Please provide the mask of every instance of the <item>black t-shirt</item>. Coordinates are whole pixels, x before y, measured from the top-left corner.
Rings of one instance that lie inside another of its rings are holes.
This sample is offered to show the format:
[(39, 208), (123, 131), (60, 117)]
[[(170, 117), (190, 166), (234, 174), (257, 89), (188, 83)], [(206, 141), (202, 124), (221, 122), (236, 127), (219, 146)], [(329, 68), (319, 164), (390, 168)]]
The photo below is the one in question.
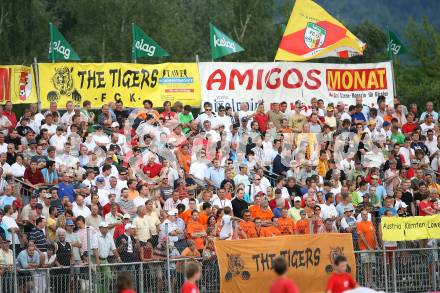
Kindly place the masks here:
[(234, 198), (231, 202), (233, 209), (234, 216), (237, 217), (242, 218), (242, 211), (246, 209), (248, 209), (249, 205), (245, 200), (241, 200), (237, 198)]
[(9, 136), (8, 135), (5, 139), (5, 142), (9, 144), (9, 143), (13, 143), (16, 149), (17, 149), (20, 144), (21, 146), (21, 138), (19, 137), (14, 138), (14, 139)]
[(402, 194), (401, 200), (407, 205), (409, 206), (411, 202), (412, 203), (414, 201), (412, 193), (408, 191), (404, 191)]
[(16, 129), (19, 135), (21, 136), (25, 136), (28, 132), (33, 131), (29, 126), (24, 126), (20, 125), (16, 127)]
[(299, 185), (296, 184), (292, 187), (290, 187), (286, 186), (286, 190), (287, 189), (290, 196), (293, 197), (297, 196), (301, 197), (302, 196), (301, 189)]

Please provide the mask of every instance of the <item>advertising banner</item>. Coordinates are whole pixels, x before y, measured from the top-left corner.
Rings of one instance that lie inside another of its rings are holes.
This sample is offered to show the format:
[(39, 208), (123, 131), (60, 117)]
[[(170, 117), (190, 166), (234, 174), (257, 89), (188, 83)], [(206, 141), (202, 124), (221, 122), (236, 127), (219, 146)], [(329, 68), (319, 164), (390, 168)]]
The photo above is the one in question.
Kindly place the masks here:
[(272, 268), (272, 261), (279, 256), (284, 257), (288, 265), (288, 275), (298, 286), (301, 292), (324, 292), (328, 278), (333, 270), (332, 264), (336, 255), (345, 255), (348, 260), (348, 269), (354, 278), (356, 274), (356, 265), (352, 241), (352, 235), (347, 233), (339, 234), (331, 234), (303, 235), (295, 235), (226, 241), (222, 240), (215, 240), (215, 245), (220, 271), (220, 292), (250, 292), (254, 293), (263, 292), (269, 292), (270, 285), (276, 276)]
[(383, 240), (388, 241), (407, 241), (425, 239), (440, 239), (440, 215), (434, 215), (432, 216), (399, 217), (398, 218), (392, 217), (383, 217), (381, 221), (382, 235)]
[(300, 100), (309, 106), (312, 98), (323, 99), (326, 104), (330, 102), (336, 103), (341, 102), (348, 105), (355, 104), (356, 97), (363, 97), (363, 104), (370, 106), (376, 103), (377, 97), (381, 95), (385, 96), (387, 104), (392, 104), (394, 95), (393, 80), (393, 74), (390, 62), (386, 62), (370, 64), (336, 64), (314, 63), (278, 62), (268, 63), (239, 63), (217, 62), (201, 62), (199, 67), (201, 87), (202, 102), (210, 101), (217, 108), (221, 105), (230, 105), (234, 111), (239, 110), (240, 103), (249, 103), (249, 110), (255, 110), (258, 104), (262, 99), (267, 106), (272, 102), (287, 101), (289, 110), (293, 109), (296, 100)]
[(4, 104), (5, 102), (10, 101), (14, 104), (20, 104), (35, 103), (37, 102), (37, 98), (33, 73), (31, 66), (13, 65), (8, 65), (6, 66), (0, 66), (0, 104)]
[(66, 102), (71, 100), (76, 104), (82, 105), (83, 101), (88, 100), (92, 103), (92, 108), (100, 108), (104, 103), (115, 102), (121, 99), (126, 107), (142, 107), (142, 101), (148, 99), (152, 101), (155, 107), (162, 107), (164, 100), (173, 103), (177, 101), (197, 107), (200, 105), (200, 89), (198, 69), (196, 63), (167, 63), (150, 65), (144, 64), (116, 63), (44, 63), (39, 65), (39, 74), (41, 105), (43, 109), (49, 108), (50, 102), (57, 102), (59, 108), (65, 108)]

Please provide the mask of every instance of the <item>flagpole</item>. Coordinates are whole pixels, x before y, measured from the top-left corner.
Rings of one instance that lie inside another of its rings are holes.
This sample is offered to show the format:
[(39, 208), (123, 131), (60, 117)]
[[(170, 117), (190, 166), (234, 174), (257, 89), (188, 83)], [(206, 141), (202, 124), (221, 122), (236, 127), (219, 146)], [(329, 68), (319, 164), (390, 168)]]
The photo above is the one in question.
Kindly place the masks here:
[(132, 56), (134, 63), (137, 63), (136, 49), (135, 46), (134, 41), (135, 43), (135, 30), (134, 23), (132, 23)]
[(34, 62), (33, 67), (35, 83), (37, 96), (37, 108), (40, 113), (41, 110), (41, 106), (40, 91), (39, 76), (39, 72), (37, 59), (38, 58), (34, 57)]
[(55, 54), (54, 56), (55, 52), (53, 46), (53, 25), (50, 21), (49, 25), (50, 23), (50, 45), (51, 53), (52, 63), (54, 63), (55, 59)]

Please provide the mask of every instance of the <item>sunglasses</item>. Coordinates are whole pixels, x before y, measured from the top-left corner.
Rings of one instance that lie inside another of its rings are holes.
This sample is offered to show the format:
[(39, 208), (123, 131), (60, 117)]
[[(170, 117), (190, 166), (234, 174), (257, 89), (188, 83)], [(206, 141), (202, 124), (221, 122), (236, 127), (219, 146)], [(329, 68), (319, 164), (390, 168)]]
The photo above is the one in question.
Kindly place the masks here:
[(205, 109), (205, 111), (212, 111), (212, 109), (208, 108), (209, 109)]

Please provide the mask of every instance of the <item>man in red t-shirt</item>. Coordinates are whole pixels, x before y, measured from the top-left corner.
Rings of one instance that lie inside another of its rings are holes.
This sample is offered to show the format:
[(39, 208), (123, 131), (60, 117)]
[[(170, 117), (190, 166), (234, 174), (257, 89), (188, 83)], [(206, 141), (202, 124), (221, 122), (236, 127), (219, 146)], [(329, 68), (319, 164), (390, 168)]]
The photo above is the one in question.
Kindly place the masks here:
[(158, 163), (155, 162), (155, 156), (151, 154), (150, 155), (148, 158), (148, 162), (143, 168), (143, 170), (144, 174), (150, 178), (153, 178), (158, 177), (162, 169), (162, 165)]
[(419, 209), (419, 216), (426, 216), (433, 215), (437, 212), (435, 212), (433, 203), (430, 201), (430, 197), (428, 195), (424, 195), (418, 207)]
[(270, 288), (270, 293), (298, 293), (300, 292), (297, 286), (292, 280), (287, 277), (287, 268), (288, 270), (287, 264), (284, 258), (282, 257), (278, 257), (274, 260), (273, 264), (273, 268), (276, 273), (278, 277), (272, 284)]
[(201, 276), (201, 270), (200, 265), (196, 262), (190, 262), (186, 264), (185, 271), (186, 280), (180, 289), (180, 293), (200, 293), (199, 289), (197, 288), (196, 283), (200, 278)]
[(330, 277), (327, 283), (326, 293), (339, 293), (344, 292), (347, 290), (356, 288), (358, 286), (356, 282), (351, 275), (346, 272), (347, 268), (347, 260), (345, 256), (340, 255), (335, 257), (334, 264), (334, 273)]

